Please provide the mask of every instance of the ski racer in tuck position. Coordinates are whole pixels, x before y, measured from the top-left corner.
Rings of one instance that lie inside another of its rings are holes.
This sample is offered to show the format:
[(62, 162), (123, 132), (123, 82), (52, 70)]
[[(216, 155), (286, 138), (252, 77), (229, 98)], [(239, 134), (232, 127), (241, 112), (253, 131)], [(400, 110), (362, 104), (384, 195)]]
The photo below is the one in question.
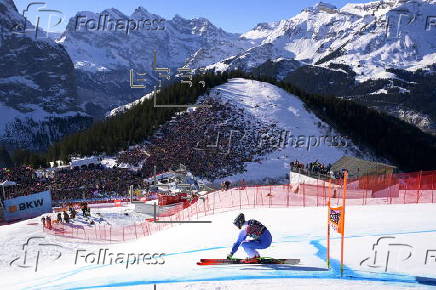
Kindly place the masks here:
[(233, 255), (238, 251), (239, 246), (243, 247), (248, 256), (247, 259), (248, 261), (252, 260), (255, 261), (260, 258), (260, 254), (258, 253), (257, 249), (265, 249), (269, 247), (272, 242), (272, 238), (271, 234), (267, 228), (258, 221), (253, 219), (245, 221), (245, 217), (243, 213), (240, 213), (236, 218), (233, 223), (240, 231), (237, 240), (233, 245), (231, 252), (227, 255), (227, 259), (232, 259)]

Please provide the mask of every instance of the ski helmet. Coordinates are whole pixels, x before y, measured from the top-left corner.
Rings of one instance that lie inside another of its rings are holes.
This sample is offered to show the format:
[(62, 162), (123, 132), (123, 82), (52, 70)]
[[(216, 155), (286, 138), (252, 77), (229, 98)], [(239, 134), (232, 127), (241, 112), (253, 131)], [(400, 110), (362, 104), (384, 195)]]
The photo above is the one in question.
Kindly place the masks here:
[(240, 230), (245, 222), (245, 217), (243, 213), (240, 213), (236, 218), (233, 223), (236, 227), (237, 226)]

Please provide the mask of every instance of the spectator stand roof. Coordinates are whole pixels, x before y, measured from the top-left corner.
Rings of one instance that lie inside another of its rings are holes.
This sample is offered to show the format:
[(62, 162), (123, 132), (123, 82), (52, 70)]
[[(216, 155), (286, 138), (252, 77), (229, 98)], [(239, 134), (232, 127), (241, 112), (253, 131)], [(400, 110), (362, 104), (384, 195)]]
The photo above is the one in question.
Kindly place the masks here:
[(337, 161), (333, 164), (331, 170), (335, 172), (344, 169), (348, 169), (349, 175), (353, 177), (357, 177), (369, 175), (390, 174), (394, 173), (398, 167), (378, 162), (369, 161), (350, 156), (343, 156)]

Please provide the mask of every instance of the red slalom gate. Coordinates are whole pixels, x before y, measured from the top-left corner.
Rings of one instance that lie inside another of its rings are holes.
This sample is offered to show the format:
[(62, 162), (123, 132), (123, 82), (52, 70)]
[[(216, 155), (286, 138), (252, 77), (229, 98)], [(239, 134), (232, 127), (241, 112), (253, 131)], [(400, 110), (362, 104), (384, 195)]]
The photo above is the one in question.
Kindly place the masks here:
[[(120, 242), (144, 237), (175, 225), (177, 221), (184, 221), (201, 218), (205, 216), (237, 209), (287, 207), (326, 207), (329, 199), (332, 204), (336, 204), (342, 199), (343, 185), (343, 180), (329, 180), (325, 181), (317, 180), (313, 184), (305, 183), (294, 185), (267, 185), (249, 186), (221, 191), (215, 191), (190, 202), (184, 202), (157, 216), (157, 220), (161, 222), (168, 221), (172, 223), (157, 223), (152, 220), (125, 226), (93, 225), (76, 226), (67, 224), (53, 224), (52, 229), (44, 229), (48, 233), (68, 238), (73, 238), (90, 241)], [(391, 204), (436, 203), (436, 171), (420, 172), (370, 176), (366, 176), (354, 179), (350, 178), (347, 183), (347, 205), (370, 205)]]

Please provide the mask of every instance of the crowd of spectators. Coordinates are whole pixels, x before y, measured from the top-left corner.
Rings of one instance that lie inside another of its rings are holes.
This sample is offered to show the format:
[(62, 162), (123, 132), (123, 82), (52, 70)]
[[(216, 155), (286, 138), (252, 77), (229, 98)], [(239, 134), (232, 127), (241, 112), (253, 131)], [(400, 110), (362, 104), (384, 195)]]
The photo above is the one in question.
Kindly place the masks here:
[(332, 165), (331, 164), (325, 165), (321, 163), (317, 160), (316, 161), (305, 164), (297, 160), (290, 162), (290, 166), (292, 171), (304, 174), (311, 176), (318, 176), (331, 178), (338, 179), (342, 179), (344, 176), (344, 168), (340, 171), (332, 171), (331, 169)]
[(328, 164), (327, 166), (321, 163), (317, 160), (316, 161), (308, 163), (307, 167), (309, 170), (310, 171), (316, 174), (321, 174), (326, 175), (330, 174), (331, 164)]
[(53, 200), (66, 200), (85, 199), (109, 196), (127, 196), (129, 185), (139, 187), (143, 185), (143, 179), (140, 172), (136, 173), (128, 169), (120, 168), (105, 168), (101, 166), (91, 166), (87, 168), (63, 169), (56, 171), (52, 178), (42, 177), (38, 178), (35, 170), (29, 167), (16, 168), (10, 169), (1, 169), (0, 174), (0, 181), (9, 180), (17, 183), (17, 186), (9, 186), (4, 188), (6, 198), (11, 198), (19, 196), (31, 194), (47, 190), (51, 191)]
[(146, 150), (149, 154), (146, 160), (143, 170), (145, 176), (151, 175), (155, 165), (158, 172), (162, 172), (180, 164), (184, 164), (196, 176), (213, 180), (239, 173), (245, 172), (245, 162), (256, 162), (260, 156), (276, 149), (278, 139), (283, 132), (273, 124), (258, 121), (248, 117), (242, 109), (210, 99), (202, 105), (208, 105), (189, 113), (180, 114), (162, 126), (157, 134), (150, 140), (150, 144), (146, 145)]
[(149, 155), (145, 149), (146, 148), (144, 148), (140, 146), (135, 146), (137, 147), (119, 153), (117, 157), (117, 163), (120, 164), (127, 164), (136, 167), (142, 166)]
[(291, 171), (298, 172), (305, 174), (312, 175), (321, 175), (328, 176), (332, 178), (337, 178), (334, 172), (331, 171), (331, 164), (325, 165), (320, 162), (317, 159), (316, 161), (305, 164), (297, 160), (290, 162)]
[(0, 182), (7, 180), (22, 184), (28, 184), (32, 182), (36, 177), (36, 173), (35, 172), (31, 167), (27, 167), (23, 166), (24, 167), (12, 168), (0, 168)]
[(17, 192), (19, 188), (24, 188), (32, 191), (33, 192), (37, 192), (38, 185), (36, 181), (37, 179), (36, 172), (30, 167), (22, 166), (24, 167), (12, 168), (0, 168), (0, 183), (6, 181), (10, 181), (15, 183), (18, 185), (6, 186), (1, 189), (0, 195), (3, 199), (3, 192), (6, 197), (11, 196), (24, 195)]
[[(73, 169), (57, 169), (54, 174), (37, 177), (36, 173), (32, 168), (26, 167), (0, 170), (0, 181), (8, 180), (15, 181), (19, 185), (5, 188), (8, 197), (30, 194), (51, 189), (53, 200), (63, 200), (84, 199), (107, 195), (127, 196), (127, 186), (144, 187), (144, 178), (152, 176), (156, 167), (156, 172), (164, 172), (184, 164), (194, 176), (208, 179), (212, 181), (245, 172), (245, 162), (258, 162), (260, 157), (278, 149), (282, 144), (283, 131), (276, 124), (251, 118), (242, 109), (227, 103), (221, 103), (213, 99), (207, 99), (202, 106), (188, 112), (181, 112), (163, 125), (159, 129), (148, 141), (146, 145), (140, 145), (119, 153), (117, 157), (117, 163), (131, 165), (126, 168), (106, 168), (100, 165)], [(317, 161), (305, 165), (297, 160), (290, 164), (294, 170), (306, 170), (314, 174), (329, 175), (331, 166), (327, 166)], [(143, 168), (137, 171), (131, 171), (129, 167)]]
[(291, 170), (296, 171), (301, 170), (306, 168), (304, 167), (306, 167), (304, 163), (300, 162), (297, 160), (290, 162), (290, 164)]

